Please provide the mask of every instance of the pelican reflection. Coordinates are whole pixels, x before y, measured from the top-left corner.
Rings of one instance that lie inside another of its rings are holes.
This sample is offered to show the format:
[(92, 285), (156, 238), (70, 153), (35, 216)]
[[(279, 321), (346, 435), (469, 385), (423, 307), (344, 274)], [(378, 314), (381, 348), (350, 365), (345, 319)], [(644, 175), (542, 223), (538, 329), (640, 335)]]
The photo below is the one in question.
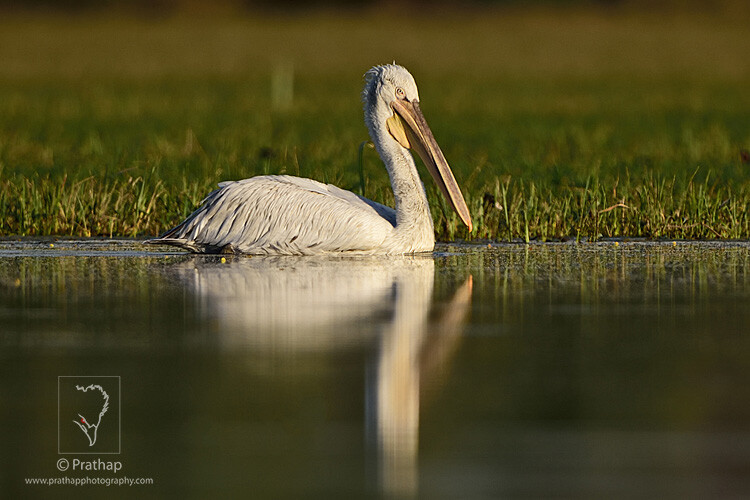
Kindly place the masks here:
[(366, 378), (366, 428), (378, 455), (380, 483), (390, 493), (408, 494), (416, 492), (420, 389), (442, 372), (460, 340), (462, 325), (469, 309), (472, 285), (471, 278), (458, 288), (449, 301), (438, 308), (437, 319), (429, 320), (433, 301), (435, 263), (432, 256), (372, 257), (363, 258), (341, 257), (292, 257), (232, 258), (224, 264), (214, 259), (192, 258), (180, 264), (180, 274), (193, 290), (199, 315), (217, 328), (217, 341), (227, 348), (246, 347), (261, 351), (280, 352), (332, 351), (360, 346), (371, 347), (374, 354)]

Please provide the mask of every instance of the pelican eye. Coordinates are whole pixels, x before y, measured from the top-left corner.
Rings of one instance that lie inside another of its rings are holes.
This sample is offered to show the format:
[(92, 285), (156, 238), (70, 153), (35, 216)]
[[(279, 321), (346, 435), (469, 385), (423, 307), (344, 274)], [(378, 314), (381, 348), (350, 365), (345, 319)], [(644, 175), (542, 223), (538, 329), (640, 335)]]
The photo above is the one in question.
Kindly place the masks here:
[(405, 99), (406, 97), (405, 92), (401, 87), (397, 87), (395, 92), (397, 97), (400, 99)]

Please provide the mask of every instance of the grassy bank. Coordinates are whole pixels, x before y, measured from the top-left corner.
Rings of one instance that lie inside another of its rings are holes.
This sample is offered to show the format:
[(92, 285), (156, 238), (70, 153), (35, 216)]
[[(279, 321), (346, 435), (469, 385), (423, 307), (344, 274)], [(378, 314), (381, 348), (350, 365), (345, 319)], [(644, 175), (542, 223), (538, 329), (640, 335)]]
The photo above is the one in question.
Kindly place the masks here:
[(0, 187), (0, 235), (144, 236), (157, 234), (182, 220), (219, 181), (267, 173), (290, 173), (333, 183), (391, 205), (388, 178), (374, 151), (366, 148), (363, 159), (364, 185), (360, 181), (358, 148), (367, 139), (359, 99), (363, 73), (370, 65), (395, 59), (410, 68), (419, 82), (423, 109), (464, 191), (475, 222), (475, 233), (467, 235), (423, 172), (440, 239), (554, 239), (571, 237), (750, 238), (750, 165), (742, 153), (750, 148), (750, 76), (747, 13), (664, 12), (649, 15), (625, 11), (499, 11), (410, 18), (385, 14), (321, 14), (305, 17), (182, 18), (153, 21), (104, 17), (4, 17), (0, 24)]

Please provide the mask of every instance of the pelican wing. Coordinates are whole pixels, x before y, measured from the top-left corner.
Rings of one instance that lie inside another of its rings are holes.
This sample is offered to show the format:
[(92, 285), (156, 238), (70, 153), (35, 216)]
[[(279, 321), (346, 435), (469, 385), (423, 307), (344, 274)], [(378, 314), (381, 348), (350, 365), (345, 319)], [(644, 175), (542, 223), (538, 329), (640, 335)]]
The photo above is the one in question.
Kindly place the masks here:
[(395, 227), (395, 212), (390, 208), (360, 197), (348, 191), (312, 180), (289, 176), (260, 176), (233, 182), (224, 182), (203, 201), (202, 205), (181, 224), (152, 242), (172, 244), (195, 251), (211, 253), (228, 249), (250, 254), (290, 254), (295, 255), (328, 252), (355, 251), (366, 252), (378, 248)]

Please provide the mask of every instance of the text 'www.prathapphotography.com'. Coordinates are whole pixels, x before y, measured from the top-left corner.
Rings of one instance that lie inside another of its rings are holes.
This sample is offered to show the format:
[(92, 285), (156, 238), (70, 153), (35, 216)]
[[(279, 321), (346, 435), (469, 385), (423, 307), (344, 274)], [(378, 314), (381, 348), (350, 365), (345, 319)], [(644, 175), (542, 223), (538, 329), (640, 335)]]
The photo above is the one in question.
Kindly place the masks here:
[(154, 485), (153, 478), (108, 477), (74, 477), (63, 476), (59, 477), (49, 477), (25, 478), (25, 485), (51, 486), (131, 486)]

